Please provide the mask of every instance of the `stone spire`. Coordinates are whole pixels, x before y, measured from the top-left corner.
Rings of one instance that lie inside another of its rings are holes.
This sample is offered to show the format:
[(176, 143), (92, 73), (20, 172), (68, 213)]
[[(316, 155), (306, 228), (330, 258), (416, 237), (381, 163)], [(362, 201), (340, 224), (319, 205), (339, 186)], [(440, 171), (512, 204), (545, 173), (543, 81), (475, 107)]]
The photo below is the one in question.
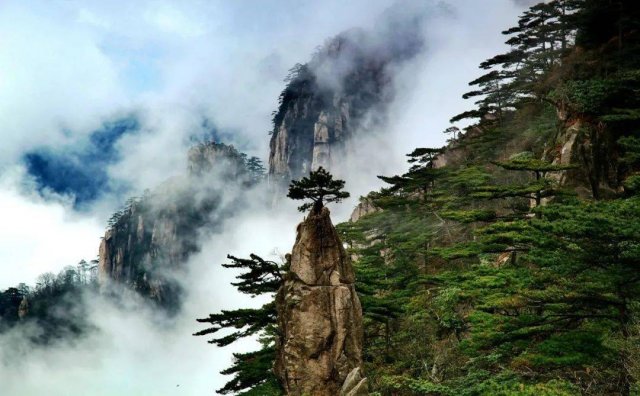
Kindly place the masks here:
[(29, 306), (29, 302), (27, 296), (25, 295), (21, 301), (21, 302), (18, 309), (18, 316), (21, 321), (23, 319), (28, 315), (30, 307)]
[(296, 241), (292, 251), (290, 269), (277, 295), (278, 323), (280, 334), (275, 370), (287, 395), (302, 396), (366, 395), (367, 382), (361, 377), (362, 354), (362, 309), (354, 286), (355, 278), (352, 266), (333, 225), (327, 207), (318, 211), (312, 211), (298, 227)]

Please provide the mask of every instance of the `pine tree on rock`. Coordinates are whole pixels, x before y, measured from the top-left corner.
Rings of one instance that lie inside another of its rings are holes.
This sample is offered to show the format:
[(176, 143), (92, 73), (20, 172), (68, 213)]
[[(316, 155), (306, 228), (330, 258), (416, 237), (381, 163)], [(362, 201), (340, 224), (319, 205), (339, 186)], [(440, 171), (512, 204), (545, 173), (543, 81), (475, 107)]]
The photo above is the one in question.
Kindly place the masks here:
[(362, 359), (362, 310), (355, 286), (355, 276), (350, 257), (344, 248), (343, 243), (331, 220), (329, 210), (323, 207), (324, 202), (338, 202), (350, 195), (342, 190), (345, 181), (335, 179), (322, 167), (301, 180), (292, 182), (288, 197), (295, 199), (306, 199), (311, 201), (298, 208), (302, 211), (311, 207), (310, 212), (296, 229), (296, 240), (291, 252), (290, 265), (276, 298), (278, 329), (274, 370), (287, 395), (308, 395), (323, 396), (346, 395), (360, 396), (367, 394), (367, 379), (363, 378)]
[(351, 195), (347, 192), (342, 190), (345, 184), (345, 180), (334, 180), (332, 175), (321, 166), (315, 171), (310, 172), (309, 177), (304, 177), (298, 181), (292, 180), (287, 197), (296, 200), (309, 200), (312, 202), (307, 202), (298, 207), (298, 211), (303, 212), (313, 207), (313, 212), (319, 213), (325, 203), (334, 202), (339, 202)]
[[(232, 330), (232, 332), (220, 337), (214, 338), (207, 342), (220, 347), (228, 345), (243, 338), (258, 335), (262, 346), (259, 350), (245, 353), (234, 353), (233, 365), (220, 373), (226, 375), (233, 375), (232, 379), (223, 387), (216, 392), (220, 394), (255, 395), (265, 396), (282, 394), (278, 382), (272, 371), (272, 363), (275, 359), (276, 313), (276, 302), (272, 299), (259, 308), (244, 308), (212, 314), (208, 318), (196, 319), (201, 323), (208, 323), (212, 326), (193, 334), (199, 336), (216, 334), (221, 331)], [(252, 297), (271, 294), (275, 294), (280, 287), (287, 267), (272, 261), (265, 260), (252, 253), (248, 259), (240, 258), (228, 255), (232, 263), (222, 265), (226, 268), (239, 269), (245, 271), (236, 276), (237, 282), (232, 283), (240, 292), (251, 295)]]

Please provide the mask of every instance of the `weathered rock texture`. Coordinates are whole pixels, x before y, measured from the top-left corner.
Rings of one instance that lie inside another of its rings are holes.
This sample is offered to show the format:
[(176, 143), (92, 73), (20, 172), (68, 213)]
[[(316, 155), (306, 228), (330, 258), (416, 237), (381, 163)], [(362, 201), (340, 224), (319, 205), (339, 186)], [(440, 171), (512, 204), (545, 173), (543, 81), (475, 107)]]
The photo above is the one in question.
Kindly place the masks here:
[(28, 315), (29, 311), (29, 302), (26, 296), (24, 296), (19, 306), (18, 311), (18, 318), (22, 320), (23, 319)]
[(243, 186), (245, 169), (242, 155), (232, 147), (216, 143), (204, 143), (189, 150), (188, 176), (171, 179), (139, 199), (131, 200), (123, 210), (114, 215), (99, 247), (98, 279), (103, 288), (114, 285), (122, 285), (152, 299), (167, 308), (178, 308), (181, 290), (174, 278), (176, 272), (182, 271), (187, 258), (199, 249), (197, 242), (200, 232), (215, 232), (228, 212), (233, 210), (232, 206), (240, 204), (240, 200), (223, 199), (222, 189), (226, 189), (226, 194), (232, 194), (234, 186)]
[(361, 198), (359, 203), (354, 209), (350, 217), (350, 222), (355, 222), (364, 216), (370, 214), (375, 213), (382, 210), (374, 205), (371, 199), (367, 198)]
[(278, 323), (281, 334), (279, 341), (275, 371), (288, 395), (333, 396), (343, 394), (357, 395), (366, 393), (366, 380), (359, 374), (362, 363), (362, 309), (354, 287), (355, 277), (351, 263), (331, 222), (328, 209), (324, 208), (318, 213), (312, 213), (298, 226), (297, 237), (291, 256), (290, 271), (277, 295)]
[(269, 161), (269, 174), (272, 186), (280, 187), (322, 165), (331, 171), (340, 165), (340, 157), (347, 148), (357, 148), (357, 143), (349, 143), (359, 131), (368, 131), (385, 124), (387, 108), (394, 96), (393, 85), (394, 70), (402, 63), (414, 57), (423, 48), (421, 28), (425, 10), (423, 5), (410, 12), (406, 10), (391, 10), (369, 31), (355, 29), (345, 32), (330, 40), (320, 48), (308, 63), (294, 67), (288, 79), (288, 84), (281, 94), (279, 108), (274, 114)]
[(553, 144), (549, 144), (543, 154), (543, 159), (550, 160), (555, 164), (568, 165), (576, 165), (577, 168), (549, 175), (548, 177), (555, 179), (560, 185), (574, 189), (580, 196), (597, 198), (610, 197), (622, 191), (622, 182), (627, 175), (623, 172), (617, 159), (619, 154), (616, 150), (616, 144), (607, 138), (607, 134), (603, 133), (601, 124), (579, 117), (563, 119), (564, 114), (558, 110), (559, 120), (563, 122), (563, 126), (555, 138)]

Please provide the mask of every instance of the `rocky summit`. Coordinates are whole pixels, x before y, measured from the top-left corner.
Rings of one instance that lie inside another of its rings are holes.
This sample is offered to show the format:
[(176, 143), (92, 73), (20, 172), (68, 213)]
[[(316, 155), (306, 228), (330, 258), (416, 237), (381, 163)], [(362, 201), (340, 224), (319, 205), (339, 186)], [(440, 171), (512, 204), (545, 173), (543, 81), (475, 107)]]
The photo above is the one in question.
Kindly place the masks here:
[(277, 354), (275, 370), (288, 395), (366, 395), (367, 380), (361, 376), (363, 334), (361, 305), (354, 286), (355, 278), (350, 260), (331, 221), (329, 210), (323, 207), (319, 212), (312, 211), (298, 227), (296, 240), (290, 259), (290, 269), (277, 295), (278, 325), (281, 334), (277, 344)]

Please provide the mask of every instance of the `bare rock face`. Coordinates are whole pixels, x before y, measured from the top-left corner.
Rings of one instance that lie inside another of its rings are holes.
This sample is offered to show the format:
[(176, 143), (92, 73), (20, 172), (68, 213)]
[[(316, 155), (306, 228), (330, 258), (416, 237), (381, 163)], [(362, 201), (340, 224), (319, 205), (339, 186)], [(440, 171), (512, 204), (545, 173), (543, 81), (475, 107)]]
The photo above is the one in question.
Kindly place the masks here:
[(18, 315), (19, 319), (23, 319), (28, 315), (29, 311), (29, 302), (26, 296), (24, 296), (19, 306), (18, 311)]
[(167, 274), (178, 269), (191, 253), (195, 252), (198, 248), (189, 241), (195, 240), (196, 235), (188, 229), (188, 225), (180, 215), (178, 205), (163, 206), (160, 211), (150, 202), (157, 201), (152, 194), (144, 200), (131, 204), (111, 227), (106, 231), (99, 248), (98, 281), (103, 288), (119, 285), (132, 289), (166, 307), (175, 307), (179, 299), (180, 291), (177, 283), (171, 281)]
[(366, 394), (366, 380), (359, 374), (362, 363), (362, 309), (354, 287), (355, 278), (352, 266), (333, 225), (327, 208), (323, 208), (319, 213), (312, 213), (298, 226), (297, 237), (291, 256), (290, 271), (277, 295), (278, 323), (281, 332), (275, 370), (287, 394), (298, 396), (306, 395), (333, 396), (343, 394)]
[(288, 77), (288, 83), (280, 96), (278, 109), (274, 112), (269, 161), (269, 172), (270, 182), (278, 194), (291, 179), (298, 179), (321, 166), (333, 172), (341, 165), (341, 158), (346, 151), (358, 150), (360, 146), (355, 138), (362, 133), (369, 133), (387, 122), (388, 107), (395, 95), (394, 76), (397, 69), (405, 62), (415, 57), (423, 48), (421, 28), (428, 8), (424, 4), (404, 2), (388, 9), (376, 22), (372, 29), (350, 29), (329, 40), (316, 51), (309, 63), (295, 65)]
[[(613, 196), (621, 191), (621, 180), (625, 177), (619, 172), (615, 158), (615, 151), (610, 142), (599, 139), (597, 134), (588, 131), (596, 131), (599, 127), (590, 121), (579, 117), (567, 119), (559, 110), (559, 120), (564, 122), (564, 128), (557, 136), (554, 144), (547, 147), (544, 152), (542, 158), (558, 165), (579, 165), (574, 169), (570, 169), (563, 172), (551, 172), (547, 177), (556, 181), (559, 185), (572, 188), (582, 197), (604, 197)], [(543, 198), (543, 203), (549, 201)]]
[[(374, 114), (383, 114), (382, 110), (375, 108), (385, 103), (388, 78), (385, 73), (386, 62), (381, 61), (362, 47), (363, 33), (359, 31), (351, 31), (338, 36), (325, 45), (313, 58), (309, 63), (299, 66), (292, 71), (288, 85), (281, 94), (280, 105), (274, 117), (274, 127), (270, 145), (269, 172), (272, 182), (282, 181), (287, 183), (293, 178), (298, 178), (321, 166), (331, 170), (347, 141), (364, 122), (366, 114), (370, 111)], [(348, 87), (346, 81), (351, 83)]]
[(184, 265), (190, 255), (198, 251), (198, 232), (215, 232), (220, 226), (226, 210), (232, 210), (233, 205), (241, 204), (240, 198), (231, 204), (223, 200), (219, 184), (229, 188), (245, 182), (247, 178), (242, 155), (231, 146), (207, 141), (194, 147), (188, 153), (188, 175), (170, 179), (141, 198), (130, 201), (125, 208), (113, 217), (100, 245), (99, 252), (98, 279), (103, 288), (119, 285), (133, 290), (167, 308), (178, 308), (182, 291), (173, 275), (185, 270)]
[(362, 198), (358, 204), (354, 209), (350, 217), (350, 222), (355, 222), (364, 216), (370, 214), (375, 213), (381, 210), (380, 208), (375, 206), (372, 201), (368, 198)]

